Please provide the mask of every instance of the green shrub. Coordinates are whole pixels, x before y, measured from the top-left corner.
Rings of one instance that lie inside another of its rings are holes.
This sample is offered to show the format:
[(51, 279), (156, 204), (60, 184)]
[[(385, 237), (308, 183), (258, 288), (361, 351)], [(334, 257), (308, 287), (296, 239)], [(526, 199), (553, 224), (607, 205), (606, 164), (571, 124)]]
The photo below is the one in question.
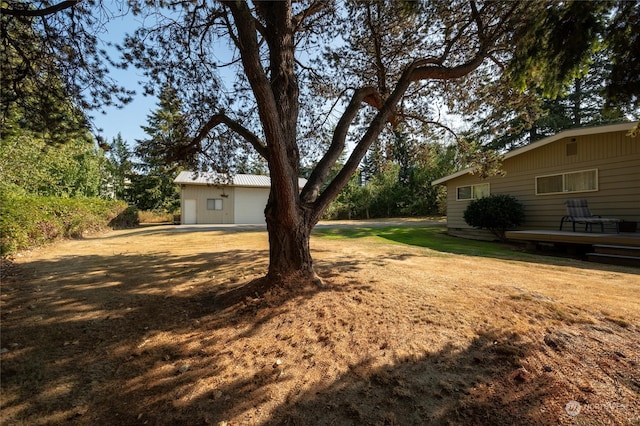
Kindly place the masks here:
[(525, 216), (523, 206), (514, 196), (503, 194), (495, 194), (471, 201), (464, 213), (464, 219), (467, 224), (476, 228), (487, 229), (503, 241), (505, 240), (505, 230), (516, 227), (522, 224)]
[(79, 238), (87, 233), (124, 224), (134, 226), (137, 222), (137, 213), (128, 213), (136, 219), (123, 220), (127, 215), (128, 206), (125, 202), (90, 198), (69, 198), (43, 197), (25, 194), (18, 191), (7, 190), (0, 193), (0, 254), (4, 256), (19, 250), (27, 249), (48, 243), (60, 238)]

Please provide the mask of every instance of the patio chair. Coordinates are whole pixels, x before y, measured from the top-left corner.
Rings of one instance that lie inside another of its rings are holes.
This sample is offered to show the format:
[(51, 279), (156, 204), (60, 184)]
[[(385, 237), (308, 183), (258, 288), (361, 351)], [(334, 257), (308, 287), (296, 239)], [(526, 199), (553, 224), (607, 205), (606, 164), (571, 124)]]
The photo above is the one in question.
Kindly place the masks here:
[(576, 223), (585, 224), (585, 232), (592, 229), (592, 224), (600, 224), (601, 228), (601, 232), (604, 232), (604, 224), (616, 224), (616, 233), (619, 233), (619, 223), (623, 220), (615, 218), (604, 218), (599, 215), (593, 215), (590, 210), (586, 199), (569, 199), (565, 202), (567, 213), (568, 214), (561, 219), (560, 229), (561, 231), (565, 222), (572, 222), (573, 233), (576, 229)]

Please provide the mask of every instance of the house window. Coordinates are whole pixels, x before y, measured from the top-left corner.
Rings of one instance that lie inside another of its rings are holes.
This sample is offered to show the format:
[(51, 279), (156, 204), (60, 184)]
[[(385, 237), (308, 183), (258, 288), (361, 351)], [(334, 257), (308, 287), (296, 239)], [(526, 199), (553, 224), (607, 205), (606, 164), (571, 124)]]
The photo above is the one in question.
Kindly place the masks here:
[(589, 170), (564, 173), (552, 175), (538, 176), (535, 181), (536, 187), (536, 195), (541, 195), (580, 192), (598, 191), (598, 176), (597, 169)]
[(457, 200), (465, 200), (478, 199), (490, 195), (490, 187), (488, 183), (482, 184), (457, 187)]
[(536, 194), (546, 194), (563, 193), (563, 176), (561, 173), (560, 175), (546, 176), (536, 177)]
[(207, 199), (207, 210), (223, 210), (223, 200), (221, 199)]

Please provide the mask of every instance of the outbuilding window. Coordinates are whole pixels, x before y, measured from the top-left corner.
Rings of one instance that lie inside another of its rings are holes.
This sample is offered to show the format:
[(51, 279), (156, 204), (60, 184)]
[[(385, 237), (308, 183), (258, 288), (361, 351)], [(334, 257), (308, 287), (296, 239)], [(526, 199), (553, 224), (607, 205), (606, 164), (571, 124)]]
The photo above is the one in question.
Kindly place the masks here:
[(221, 199), (207, 199), (207, 210), (223, 210), (223, 200)]
[(467, 200), (478, 199), (490, 195), (490, 187), (488, 183), (484, 184), (472, 185), (457, 187), (457, 200)]
[(578, 171), (549, 175), (539, 176), (535, 178), (536, 191), (536, 195), (546, 195), (564, 193), (583, 192), (598, 191), (598, 169), (591, 170)]

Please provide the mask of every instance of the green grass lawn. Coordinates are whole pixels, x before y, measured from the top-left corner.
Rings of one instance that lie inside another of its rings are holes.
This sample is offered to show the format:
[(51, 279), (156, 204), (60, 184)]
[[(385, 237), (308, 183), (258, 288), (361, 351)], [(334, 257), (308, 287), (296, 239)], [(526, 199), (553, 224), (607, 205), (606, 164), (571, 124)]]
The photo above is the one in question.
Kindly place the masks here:
[(512, 244), (464, 239), (447, 235), (445, 228), (437, 226), (409, 226), (395, 227), (384, 227), (324, 228), (315, 230), (313, 234), (324, 238), (345, 239), (375, 237), (403, 244), (423, 247), (442, 252), (475, 256), (482, 256), (521, 260), (534, 257), (535, 255), (523, 252), (522, 246)]

